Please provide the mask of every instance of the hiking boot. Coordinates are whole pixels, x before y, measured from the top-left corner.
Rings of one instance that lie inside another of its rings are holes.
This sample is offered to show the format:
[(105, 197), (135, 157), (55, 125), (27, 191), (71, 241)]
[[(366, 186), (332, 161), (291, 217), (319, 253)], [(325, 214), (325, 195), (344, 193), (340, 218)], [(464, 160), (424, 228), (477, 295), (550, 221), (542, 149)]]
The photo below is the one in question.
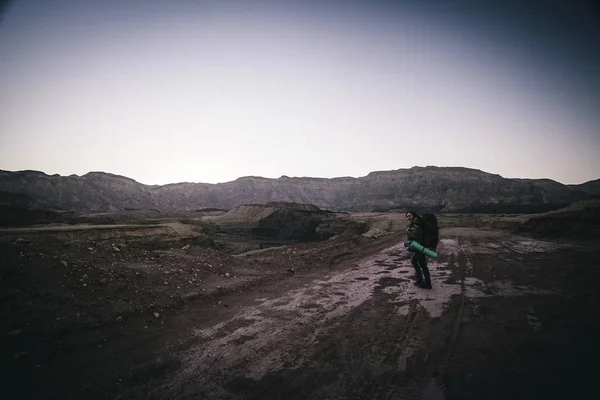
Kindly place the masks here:
[(432, 287), (431, 283), (421, 282), (419, 282), (421, 283), (416, 286), (420, 286), (418, 287), (425, 289), (432, 289)]

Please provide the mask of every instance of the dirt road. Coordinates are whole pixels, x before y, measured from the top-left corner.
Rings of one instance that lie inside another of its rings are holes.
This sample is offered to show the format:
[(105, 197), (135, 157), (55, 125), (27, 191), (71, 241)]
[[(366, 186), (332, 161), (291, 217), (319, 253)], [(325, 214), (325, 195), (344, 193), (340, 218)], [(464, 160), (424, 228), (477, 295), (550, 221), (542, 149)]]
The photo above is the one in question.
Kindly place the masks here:
[(61, 381), (67, 392), (81, 383), (86, 388), (54, 397), (38, 392), (35, 398), (79, 398), (73, 393), (85, 393), (85, 398), (151, 399), (458, 399), (498, 399), (573, 398), (594, 388), (598, 367), (600, 322), (599, 313), (600, 253), (597, 246), (535, 240), (501, 232), (458, 228), (443, 230), (438, 260), (430, 262), (434, 290), (424, 290), (413, 286), (410, 254), (399, 243), (358, 261), (334, 263), (316, 270), (299, 271), (276, 281), (266, 281), (208, 302), (189, 302), (183, 310), (164, 324), (149, 328), (129, 323), (99, 350), (94, 345), (63, 358), (49, 382)]
[[(398, 244), (362, 261), (341, 268), (279, 296), (268, 298), (254, 297), (227, 319), (208, 326), (189, 326), (191, 337), (180, 354), (180, 366), (153, 393), (158, 397), (176, 399), (475, 399), (558, 398), (562, 394), (572, 396), (590, 386), (598, 354), (599, 256), (597, 251), (492, 232), (456, 229), (446, 231), (438, 251), (443, 256), (430, 264), (435, 289), (429, 291), (413, 287), (409, 254)], [(138, 392), (126, 392), (124, 398)]]

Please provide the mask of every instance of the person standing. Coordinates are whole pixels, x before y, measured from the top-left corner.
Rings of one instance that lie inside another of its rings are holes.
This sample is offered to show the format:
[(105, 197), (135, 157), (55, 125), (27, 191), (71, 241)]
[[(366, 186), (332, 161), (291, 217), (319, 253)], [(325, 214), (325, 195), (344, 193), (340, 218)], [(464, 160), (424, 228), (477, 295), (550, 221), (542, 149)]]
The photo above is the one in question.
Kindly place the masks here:
[[(414, 252), (411, 261), (416, 273), (416, 281), (413, 283), (418, 287), (426, 289), (432, 289), (430, 274), (427, 264), (425, 254), (408, 250)], [(415, 211), (408, 211), (406, 214), (406, 218), (409, 224), (406, 232), (408, 241), (416, 241), (425, 246), (426, 246), (425, 227), (421, 217)]]

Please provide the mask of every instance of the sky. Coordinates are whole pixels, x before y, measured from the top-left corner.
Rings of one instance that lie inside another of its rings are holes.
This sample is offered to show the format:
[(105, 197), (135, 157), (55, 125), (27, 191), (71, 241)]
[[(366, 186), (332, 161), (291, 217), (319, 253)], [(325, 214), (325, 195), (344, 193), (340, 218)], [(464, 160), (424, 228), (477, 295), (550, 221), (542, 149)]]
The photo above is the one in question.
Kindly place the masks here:
[(400, 0), (396, 1), (176, 0), (19, 0), (6, 3), (0, 15), (0, 170), (34, 170), (63, 175), (102, 171), (127, 176), (147, 185), (186, 182), (224, 183), (242, 176), (361, 177), (370, 172), (431, 165), (470, 167), (512, 178), (550, 178), (569, 185), (600, 178), (600, 15), (591, 1), (543, 0)]

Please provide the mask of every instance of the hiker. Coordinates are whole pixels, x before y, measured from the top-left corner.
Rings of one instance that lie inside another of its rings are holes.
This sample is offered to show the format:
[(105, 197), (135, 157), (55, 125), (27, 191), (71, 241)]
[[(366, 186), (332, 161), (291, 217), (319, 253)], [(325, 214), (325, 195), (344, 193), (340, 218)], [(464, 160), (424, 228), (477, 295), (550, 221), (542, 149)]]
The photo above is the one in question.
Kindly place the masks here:
[[(422, 217), (413, 211), (408, 211), (405, 216), (409, 223), (407, 230), (407, 240), (411, 241), (415, 241), (434, 251), (437, 246), (438, 234), (437, 220), (433, 214), (427, 214)], [(416, 273), (416, 280), (413, 284), (425, 289), (432, 289), (430, 275), (425, 254), (413, 251), (414, 253), (411, 261)]]

